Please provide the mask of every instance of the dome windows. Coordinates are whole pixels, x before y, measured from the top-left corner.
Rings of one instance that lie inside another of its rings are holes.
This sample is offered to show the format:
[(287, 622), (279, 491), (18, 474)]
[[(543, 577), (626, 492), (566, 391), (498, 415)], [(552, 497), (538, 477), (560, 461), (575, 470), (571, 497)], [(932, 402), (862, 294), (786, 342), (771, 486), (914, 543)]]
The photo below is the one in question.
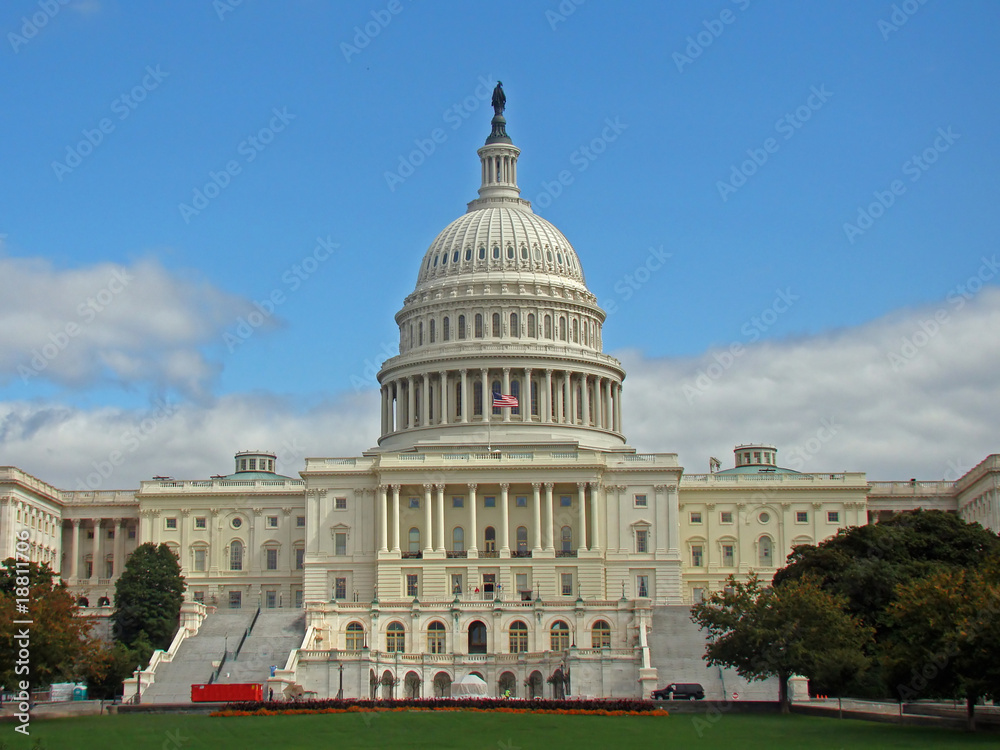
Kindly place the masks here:
[(433, 259), (433, 266), (437, 267), (439, 256), (437, 255), (435, 255)]
[(479, 250), (478, 256), (479, 260), (484, 260), (486, 256), (486, 251), (485, 246), (480, 245)]
[(459, 252), (460, 251), (456, 250), (453, 253), (452, 262), (453, 264), (459, 262)]
[(483, 329), (483, 317), (481, 313), (476, 313), (474, 321), (475, 330), (474, 332), (475, 338), (483, 338), (484, 334)]
[(557, 252), (556, 256), (558, 265), (562, 265), (563, 263), (563, 257), (561, 252)]
[(536, 260), (541, 260), (541, 253), (539, 248), (537, 244), (532, 247), (532, 257)]
[(528, 251), (527, 246), (522, 244), (520, 251), (521, 259), (523, 260), (527, 260), (528, 258)]
[(494, 313), (492, 316), (492, 336), (495, 338), (500, 338), (502, 334), (501, 331), (501, 317), (499, 313)]
[(507, 248), (507, 258), (510, 259), (514, 259), (515, 257), (515, 250), (513, 246), (514, 245), (508, 245)]
[(551, 263), (553, 262), (553, 256), (551, 250), (546, 249), (546, 257), (548, 262)]
[(497, 261), (500, 257), (500, 249), (498, 245), (494, 245), (492, 249), (492, 258)]
[(471, 247), (467, 248), (466, 247), (465, 256), (465, 261), (471, 261), (472, 257), (472, 251)]
[(520, 337), (520, 329), (518, 315), (516, 312), (510, 313), (510, 333), (512, 337)]
[(466, 337), (466, 320), (464, 315), (460, 315), (458, 318), (458, 336), (459, 340), (464, 340)]

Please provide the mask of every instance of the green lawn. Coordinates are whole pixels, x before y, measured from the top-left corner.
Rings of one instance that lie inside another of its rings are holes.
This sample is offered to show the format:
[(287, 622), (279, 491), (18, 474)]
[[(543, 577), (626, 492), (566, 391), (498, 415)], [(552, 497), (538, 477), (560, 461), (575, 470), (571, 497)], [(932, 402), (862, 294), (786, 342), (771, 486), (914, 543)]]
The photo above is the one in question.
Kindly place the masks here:
[(265, 750), (332, 747), (351, 749), (431, 748), (438, 750), (452, 748), (494, 750), (577, 750), (581, 748), (656, 749), (667, 747), (736, 750), (773, 750), (785, 748), (832, 749), (997, 747), (999, 738), (995, 733), (966, 734), (954, 731), (903, 727), (866, 722), (799, 716), (718, 715), (709, 723), (707, 714), (679, 714), (669, 717), (598, 717), (580, 716), (402, 712), (394, 713), (227, 718), (177, 714), (104, 716), (32, 722), (30, 740), (13, 731), (13, 724), (0, 724), (0, 749), (32, 748), (38, 739), (45, 750), (136, 750), (219, 750), (230, 748)]

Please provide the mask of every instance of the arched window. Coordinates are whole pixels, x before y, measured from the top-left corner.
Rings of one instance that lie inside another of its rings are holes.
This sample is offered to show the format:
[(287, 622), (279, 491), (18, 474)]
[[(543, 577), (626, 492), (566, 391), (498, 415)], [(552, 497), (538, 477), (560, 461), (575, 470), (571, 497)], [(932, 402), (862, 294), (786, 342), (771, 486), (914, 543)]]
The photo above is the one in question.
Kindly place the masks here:
[(567, 340), (566, 322), (566, 318), (562, 315), (559, 319), (559, 339), (565, 341)]
[(765, 535), (760, 538), (759, 543), (759, 563), (760, 567), (773, 567), (773, 544), (771, 538)]
[(496, 552), (496, 533), (495, 528), (491, 526), (487, 526), (484, 533), (485, 545), (485, 552)]
[(527, 317), (527, 334), (529, 338), (537, 338), (536, 323), (536, 319), (534, 313), (529, 313)]
[(429, 343), (435, 343), (436, 337), (436, 321), (433, 319), (431, 319), (429, 325)]
[(409, 348), (413, 349), (414, 343), (414, 329), (412, 323), (409, 326)]
[(509, 318), (510, 328), (510, 335), (513, 337), (519, 337), (520, 333), (520, 330), (518, 314), (515, 312), (510, 314)]
[(538, 383), (533, 380), (531, 384), (530, 407), (530, 414), (536, 416), (539, 414), (538, 388), (539, 388)]
[(579, 321), (574, 318), (572, 322), (572, 329), (573, 343), (579, 343)]
[(473, 393), (474, 407), (473, 414), (482, 416), (483, 412), (483, 385), (480, 381), (473, 384)]
[(453, 551), (457, 552), (461, 552), (465, 551), (464, 538), (464, 531), (463, 527), (459, 526), (454, 528), (453, 533)]
[(568, 649), (570, 645), (569, 628), (567, 624), (562, 620), (558, 620), (551, 626), (550, 633), (550, 649), (553, 651), (560, 651)]
[(515, 257), (515, 250), (513, 246), (508, 244), (507, 249), (507, 258), (510, 259), (514, 259)]
[(439, 621), (434, 621), (429, 624), (428, 629), (428, 651), (432, 654), (443, 654), (445, 649), (445, 627), (443, 623)]
[(528, 258), (528, 251), (527, 246), (522, 244), (520, 251), (520, 255), (522, 260), (527, 260)]
[(581, 382), (576, 385), (576, 412), (577, 410), (576, 418), (582, 421), (583, 417), (583, 386)]
[(455, 409), (457, 418), (462, 416), (462, 386), (460, 381), (455, 383)]
[(511, 394), (518, 399), (518, 407), (511, 407), (511, 414), (516, 415), (520, 415), (520, 393), (521, 395), (520, 381), (515, 379), (511, 381), (510, 385), (511, 389)]
[(475, 338), (483, 338), (484, 333), (483, 330), (483, 318), (482, 314), (477, 313), (475, 316)]
[(418, 322), (418, 346), (423, 345), (423, 322)]
[(553, 339), (552, 324), (552, 320), (550, 315), (544, 315), (544, 337), (547, 339)]
[(597, 620), (592, 627), (592, 648), (610, 648), (611, 644), (611, 631), (610, 626), (605, 620)]
[(569, 525), (561, 527), (561, 547), (562, 551), (571, 551), (572, 547), (572, 529)]
[(458, 319), (458, 336), (459, 340), (464, 340), (466, 337), (466, 320), (464, 315), (460, 315)]
[(400, 622), (393, 622), (388, 625), (386, 637), (387, 645), (386, 650), (390, 652), (405, 652), (405, 628)]
[(492, 318), (492, 336), (495, 338), (501, 338), (501, 317), (499, 313), (493, 313)]
[(450, 318), (444, 316), (442, 326), (442, 333), (443, 341), (448, 342), (450, 339)]
[(509, 649), (510, 653), (523, 653), (528, 651), (528, 629), (526, 624), (522, 621), (518, 620), (511, 623), (509, 630)]
[(527, 552), (527, 540), (528, 534), (525, 526), (518, 526), (516, 530), (516, 546), (518, 552)]
[(465, 261), (470, 261), (472, 256), (472, 251), (471, 247), (467, 248), (466, 247), (465, 256)]
[[(492, 399), (492, 394), (497, 394), (501, 393), (501, 382), (498, 380), (494, 380), (492, 384), (492, 389), (490, 399), (491, 406), (493, 402)], [(498, 415), (502, 413), (502, 407), (493, 406), (492, 412), (494, 415)]]
[(478, 259), (481, 260), (485, 259), (486, 255), (486, 251), (484, 246), (480, 246), (479, 250), (478, 251)]
[(357, 651), (364, 649), (364, 641), (365, 633), (364, 628), (359, 622), (351, 622), (346, 629), (346, 649)]
[(243, 570), (243, 564), (244, 548), (242, 542), (235, 540), (230, 544), (230, 570), (235, 571), (239, 571)]
[(408, 531), (408, 538), (409, 552), (420, 552), (420, 532), (418, 528), (414, 527)]
[(500, 257), (500, 249), (498, 245), (494, 245), (492, 251), (492, 258), (497, 261)]

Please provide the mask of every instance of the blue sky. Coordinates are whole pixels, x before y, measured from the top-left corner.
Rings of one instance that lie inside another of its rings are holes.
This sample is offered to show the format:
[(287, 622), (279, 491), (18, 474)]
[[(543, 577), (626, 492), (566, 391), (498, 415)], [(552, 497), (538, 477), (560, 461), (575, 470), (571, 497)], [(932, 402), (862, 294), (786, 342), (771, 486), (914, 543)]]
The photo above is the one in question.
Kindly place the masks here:
[[(489, 131), (488, 88), (504, 80), (509, 133), (520, 148), (521, 192), (575, 244), (591, 288), (608, 311), (604, 347), (627, 364), (625, 432), (642, 451), (678, 452), (693, 472), (740, 441), (767, 440), (794, 451), (833, 417), (846, 426), (805, 459), (805, 468), (868, 471), (874, 476), (941, 478), (996, 451), (997, 235), (999, 5), (989, 2), (869, 2), (773, 4), (749, 0), (680, 3), (510, 2), (504, 4), (226, 0), (174, 4), (107, 0), (14, 1), (0, 9), (0, 79), (7, 94), (0, 154), (0, 257), (11, 292), (0, 306), (0, 458), (70, 489), (163, 402), (170, 412), (102, 485), (129, 485), (152, 474), (205, 475), (223, 470), (239, 447), (292, 445), (285, 470), (297, 472), (303, 455), (354, 454), (375, 444), (377, 420), (372, 371), (399, 340), (393, 321), (430, 241), (477, 196), (479, 147)], [(245, 338), (238, 327), (257, 303), (278, 294), (275, 313)]]

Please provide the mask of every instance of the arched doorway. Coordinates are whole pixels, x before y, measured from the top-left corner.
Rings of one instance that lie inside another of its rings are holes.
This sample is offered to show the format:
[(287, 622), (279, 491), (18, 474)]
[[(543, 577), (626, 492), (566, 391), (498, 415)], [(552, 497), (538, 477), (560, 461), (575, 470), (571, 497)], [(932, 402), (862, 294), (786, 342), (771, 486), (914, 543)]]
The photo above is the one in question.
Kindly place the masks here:
[(553, 698), (559, 700), (565, 698), (565, 679), (564, 674), (561, 669), (557, 669), (548, 680), (552, 685)]
[(452, 679), (446, 672), (438, 672), (433, 679), (433, 688), (435, 697), (440, 698), (444, 698), (451, 697), (451, 689)]
[(532, 672), (529, 678), (527, 688), (529, 699), (540, 698), (544, 697), (543, 678), (541, 672), (537, 671)]
[(391, 700), (395, 698), (395, 688), (397, 683), (396, 679), (389, 670), (386, 670), (381, 677), (380, 683), (382, 687), (382, 699), (387, 700)]
[(487, 629), (485, 625), (482, 621), (476, 620), (470, 624), (468, 632), (468, 654), (487, 654)]
[(503, 698), (509, 690), (511, 698), (517, 698), (517, 678), (511, 671), (505, 671), (500, 676), (498, 683), (499, 695)]
[(377, 693), (379, 681), (375, 672), (372, 668), (370, 671), (370, 697), (374, 701), (377, 697)]
[(404, 682), (405, 694), (406, 698), (416, 699), (421, 697), (421, 678), (415, 671), (410, 671), (406, 674)]

